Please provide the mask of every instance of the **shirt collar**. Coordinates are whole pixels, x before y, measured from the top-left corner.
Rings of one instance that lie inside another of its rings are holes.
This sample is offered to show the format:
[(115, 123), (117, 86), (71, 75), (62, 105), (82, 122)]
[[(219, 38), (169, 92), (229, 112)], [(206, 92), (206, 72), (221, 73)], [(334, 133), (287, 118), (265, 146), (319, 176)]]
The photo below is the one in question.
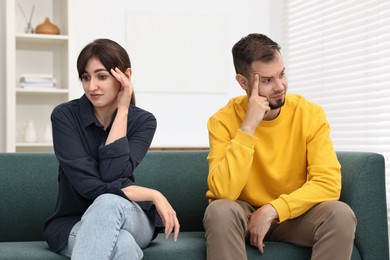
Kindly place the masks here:
[(82, 116), (82, 118), (83, 126), (86, 127), (90, 126), (92, 124), (102, 127), (102, 126), (98, 120), (97, 119), (93, 111), (92, 105), (90, 101), (88, 99), (85, 94), (80, 98), (80, 113)]

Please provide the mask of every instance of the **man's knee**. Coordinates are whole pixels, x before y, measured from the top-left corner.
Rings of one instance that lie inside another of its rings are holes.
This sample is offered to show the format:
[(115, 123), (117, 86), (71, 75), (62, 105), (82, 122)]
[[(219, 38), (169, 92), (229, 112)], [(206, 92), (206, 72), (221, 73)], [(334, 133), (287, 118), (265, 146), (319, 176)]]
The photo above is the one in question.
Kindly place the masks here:
[(226, 217), (226, 214), (234, 214), (236, 205), (235, 206), (236, 202), (228, 200), (221, 199), (213, 201), (209, 204), (205, 211), (205, 219), (211, 218), (213, 219), (217, 219), (222, 217)]
[(248, 215), (252, 209), (249, 204), (239, 201), (222, 200), (216, 200), (210, 203), (206, 209), (204, 219), (203, 221), (205, 229), (205, 234), (207, 250), (207, 259), (246, 259), (245, 238), (246, 226), (247, 228)]
[(241, 206), (236, 202), (230, 200), (221, 199), (213, 201), (209, 204), (205, 211), (203, 221), (205, 228), (210, 227), (218, 227), (220, 228), (224, 226), (228, 226), (234, 223), (241, 222), (245, 222), (244, 225), (246, 225), (247, 218), (245, 213)]
[(353, 211), (346, 203), (339, 201), (329, 201), (323, 203), (324, 208), (328, 213), (329, 215), (325, 222), (329, 222), (329, 226), (334, 230), (340, 230), (342, 234), (349, 235), (354, 234), (356, 228), (357, 220)]
[(341, 220), (345, 219), (345, 221), (352, 222), (356, 223), (356, 219), (355, 215), (353, 211), (348, 204), (345, 203), (341, 201), (327, 201), (329, 202), (324, 202), (325, 207), (338, 219)]

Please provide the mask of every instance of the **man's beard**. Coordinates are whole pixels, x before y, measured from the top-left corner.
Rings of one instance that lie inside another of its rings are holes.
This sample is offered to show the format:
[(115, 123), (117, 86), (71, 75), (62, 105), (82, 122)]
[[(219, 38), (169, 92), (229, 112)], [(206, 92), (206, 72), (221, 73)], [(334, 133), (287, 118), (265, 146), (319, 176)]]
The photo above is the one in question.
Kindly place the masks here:
[(269, 106), (271, 109), (272, 110), (278, 109), (282, 107), (285, 103), (285, 98), (278, 100), (277, 101), (273, 103), (269, 103)]

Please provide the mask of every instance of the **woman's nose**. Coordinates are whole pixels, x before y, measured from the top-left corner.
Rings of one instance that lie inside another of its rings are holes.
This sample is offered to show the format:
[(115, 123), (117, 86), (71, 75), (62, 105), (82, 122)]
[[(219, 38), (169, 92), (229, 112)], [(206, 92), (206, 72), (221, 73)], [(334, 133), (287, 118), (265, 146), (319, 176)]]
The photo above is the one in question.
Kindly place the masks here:
[(92, 77), (89, 82), (88, 89), (90, 91), (95, 91), (98, 87), (97, 88), (97, 83)]

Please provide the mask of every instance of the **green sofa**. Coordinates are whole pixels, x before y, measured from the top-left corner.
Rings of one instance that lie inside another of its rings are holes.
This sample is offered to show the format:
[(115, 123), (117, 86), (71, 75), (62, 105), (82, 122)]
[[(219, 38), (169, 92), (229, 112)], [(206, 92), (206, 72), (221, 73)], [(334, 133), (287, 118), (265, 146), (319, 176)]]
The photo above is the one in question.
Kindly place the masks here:
[[(43, 153), (38, 154), (34, 153), (27, 154), (19, 153), (0, 153), (0, 259), (8, 259), (12, 260), (21, 259), (67, 259), (48, 250), (47, 244), (43, 241), (42, 230), (44, 221), (52, 212), (56, 201), (57, 185), (57, 172), (58, 164), (54, 155)], [(164, 259), (168, 260), (177, 259), (205, 259), (205, 244), (202, 221), (207, 202), (205, 195), (207, 188), (207, 151), (150, 151), (136, 171), (136, 181), (141, 185), (158, 189), (167, 197), (177, 212), (181, 225), (181, 231), (178, 241), (166, 240), (160, 234), (144, 252), (144, 259)], [(379, 260), (389, 259), (388, 234), (386, 211), (384, 156), (374, 153), (344, 152), (338, 152), (337, 155), (342, 166), (343, 184), (341, 200), (349, 204), (354, 210), (358, 220), (355, 242), (352, 259)], [(291, 245), (286, 243), (266, 242), (265, 254), (260, 254), (255, 248), (248, 246), (247, 250), (249, 259), (262, 259), (275, 260), (310, 259), (311, 249)]]

